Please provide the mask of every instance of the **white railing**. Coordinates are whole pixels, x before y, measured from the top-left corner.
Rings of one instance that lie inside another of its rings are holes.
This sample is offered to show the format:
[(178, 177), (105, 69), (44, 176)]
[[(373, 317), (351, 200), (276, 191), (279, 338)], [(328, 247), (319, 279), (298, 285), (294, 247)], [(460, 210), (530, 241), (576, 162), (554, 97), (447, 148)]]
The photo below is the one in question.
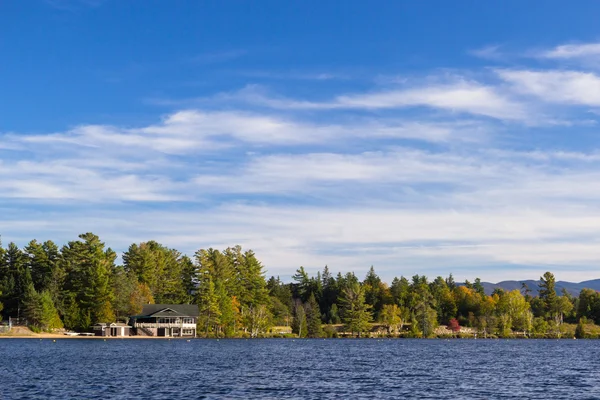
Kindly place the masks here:
[(194, 323), (137, 323), (137, 322), (133, 324), (134, 328), (178, 328), (191, 329), (196, 328), (196, 324)]

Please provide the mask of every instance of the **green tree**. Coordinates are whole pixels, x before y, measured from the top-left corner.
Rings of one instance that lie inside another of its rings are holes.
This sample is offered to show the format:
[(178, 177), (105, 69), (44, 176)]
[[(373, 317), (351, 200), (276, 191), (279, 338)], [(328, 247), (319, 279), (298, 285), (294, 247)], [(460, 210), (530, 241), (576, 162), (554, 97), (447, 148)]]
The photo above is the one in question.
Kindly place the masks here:
[(481, 278), (476, 278), (473, 285), (473, 289), (481, 296), (485, 296), (485, 291), (480, 279)]
[(365, 294), (365, 302), (372, 307), (370, 308), (377, 319), (380, 314), (382, 308), (385, 302), (386, 288), (378, 275), (376, 274), (373, 266), (371, 266), (363, 282), (363, 286)]
[(539, 291), (538, 291), (540, 300), (543, 302), (545, 315), (548, 319), (554, 317), (555, 303), (557, 299), (557, 296), (555, 288), (555, 279), (554, 275), (550, 272), (546, 272), (540, 279), (539, 285)]
[[(323, 322), (327, 323), (339, 323), (339, 317), (337, 314), (337, 307), (336, 302), (339, 296), (339, 289), (335, 279), (330, 272), (328, 266), (325, 266), (321, 277), (322, 294), (319, 303), (323, 318)], [(332, 311), (332, 306), (336, 306), (336, 310)], [(337, 322), (332, 321), (337, 320)]]
[(366, 303), (364, 290), (358, 282), (351, 282), (344, 290), (340, 299), (340, 302), (342, 306), (342, 320), (350, 332), (360, 337), (362, 333), (368, 331), (370, 327), (370, 323), (372, 319), (371, 306)]
[(308, 332), (306, 315), (304, 307), (301, 301), (298, 298), (294, 304), (293, 311), (292, 328), (292, 332), (296, 334), (301, 338), (307, 336)]
[(132, 271), (126, 271), (123, 267), (118, 267), (114, 269), (112, 277), (112, 284), (114, 295), (112, 304), (116, 319), (126, 321), (128, 317), (140, 314), (144, 304), (154, 304), (154, 298), (147, 284), (138, 282), (137, 278)]
[(24, 251), (28, 259), (27, 265), (30, 270), (33, 283), (36, 290), (41, 291), (48, 288), (55, 267), (58, 261), (59, 255), (58, 247), (53, 242), (46, 242), (46, 247), (35, 240), (31, 240), (24, 249)]
[[(199, 291), (212, 294), (208, 298), (199, 296), (199, 305), (201, 309), (204, 307), (211, 311), (213, 306), (212, 299), (214, 295), (214, 304), (219, 311), (215, 314), (212, 310), (209, 315), (218, 315), (214, 322), (214, 329), (216, 333), (232, 334), (236, 321), (232, 300), (236, 286), (235, 273), (231, 258), (217, 249), (210, 248), (197, 251), (195, 255), (200, 284)], [(210, 300), (209, 304), (203, 303)]]
[(233, 276), (234, 283), (230, 295), (235, 294), (240, 303), (243, 327), (245, 331), (250, 331), (252, 336), (264, 334), (268, 328), (268, 324), (272, 319), (272, 315), (267, 306), (269, 302), (269, 291), (265, 278), (262, 265), (251, 250), (243, 251), (239, 245), (234, 247), (226, 249), (224, 253), (229, 259), (233, 269)]
[(339, 309), (336, 303), (333, 303), (330, 308), (329, 313), (328, 323), (333, 324), (340, 324), (341, 322), (341, 318), (339, 313)]
[(421, 301), (415, 308), (415, 320), (419, 330), (422, 334), (423, 337), (429, 337), (433, 335), (438, 323), (437, 320), (437, 312), (425, 301)]
[(600, 302), (600, 294), (592, 289), (588, 289), (584, 288), (580, 292), (578, 299), (577, 311), (576, 312), (576, 317), (578, 320), (583, 317), (594, 320), (596, 323), (600, 322), (600, 319), (596, 319), (595, 315), (595, 311), (599, 308)]
[(313, 338), (323, 337), (323, 331), (321, 325), (321, 315), (319, 307), (314, 295), (312, 292), (305, 306), (305, 311), (307, 323), (307, 336)]
[(575, 330), (575, 337), (579, 339), (582, 339), (587, 337), (585, 326), (586, 321), (585, 317), (583, 317), (579, 319), (579, 320)]
[(27, 293), (24, 300), (24, 312), (30, 326), (35, 330), (50, 331), (62, 328), (63, 324), (55, 307), (49, 292), (45, 291), (37, 294), (32, 283), (27, 289)]
[(310, 295), (311, 283), (310, 279), (308, 275), (303, 266), (300, 266), (296, 271), (292, 278), (296, 283), (296, 291), (297, 295), (301, 300), (303, 302), (307, 301)]
[(220, 322), (221, 311), (219, 305), (219, 299), (215, 291), (215, 286), (210, 276), (206, 276), (203, 280), (200, 287), (198, 300), (200, 317), (198, 323), (199, 326), (203, 327), (206, 336), (215, 331), (217, 326)]
[(27, 291), (32, 282), (31, 274), (27, 266), (27, 256), (20, 250), (16, 244), (11, 242), (3, 253), (3, 260), (0, 265), (0, 283), (3, 294), (3, 302), (6, 315), (13, 317), (23, 317), (23, 302), (26, 296)]
[(190, 271), (189, 260), (176, 250), (168, 248), (154, 241), (149, 241), (138, 244), (132, 244), (123, 255), (123, 260), (125, 269), (134, 273), (140, 283), (146, 284), (151, 289), (153, 296), (158, 303), (172, 303), (179, 304), (191, 300), (189, 291), (190, 281), (194, 279), (194, 269)]
[(553, 305), (552, 314), (554, 315), (556, 324), (561, 325), (559, 324), (563, 324), (564, 316), (569, 314), (573, 310), (574, 306), (571, 302), (569, 298), (565, 296), (561, 296), (556, 298)]
[(455, 299), (452, 292), (445, 281), (442, 277), (437, 277), (430, 285), (430, 290), (433, 297), (433, 303), (440, 323), (448, 324), (451, 319), (456, 317), (457, 313), (457, 307)]
[(504, 336), (510, 334), (512, 328), (526, 332), (526, 333), (531, 330), (533, 319), (533, 315), (530, 310), (530, 306), (525, 299), (519, 290), (516, 289), (500, 297), (497, 307), (501, 324), (501, 330)]
[[(112, 306), (114, 294), (111, 282), (111, 274), (115, 267), (114, 262), (117, 255), (109, 248), (105, 250), (105, 244), (100, 241), (99, 237), (91, 233), (79, 235), (80, 240), (70, 242), (61, 249), (61, 257), (60, 261), (67, 277), (62, 291), (63, 309), (63, 318), (73, 327), (85, 330), (95, 323), (100, 322), (112, 322), (116, 319)], [(77, 312), (79, 315), (67, 315), (71, 312)]]
[(403, 323), (403, 311), (395, 304), (387, 304), (383, 306), (381, 316), (381, 320), (387, 330), (388, 334), (398, 333), (397, 332), (402, 329)]
[(394, 278), (391, 285), (390, 290), (392, 302), (400, 307), (408, 307), (408, 300), (410, 289), (410, 285), (408, 281), (404, 276), (400, 278)]

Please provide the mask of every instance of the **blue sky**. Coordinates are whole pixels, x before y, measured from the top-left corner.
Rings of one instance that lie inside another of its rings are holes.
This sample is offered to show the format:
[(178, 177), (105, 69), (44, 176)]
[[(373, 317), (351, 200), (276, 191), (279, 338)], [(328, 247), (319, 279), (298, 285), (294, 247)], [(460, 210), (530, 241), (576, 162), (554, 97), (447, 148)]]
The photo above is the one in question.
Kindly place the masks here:
[(334, 271), (354, 271), (362, 277), (372, 264), (383, 278), (420, 273), (432, 277), (452, 273), (459, 279), (533, 279), (550, 269), (562, 280), (597, 279), (600, 260), (600, 142), (600, 31), (597, 24), (600, 2), (580, 0), (575, 8), (562, 1), (435, 1), (255, 2), (143, 1), (89, 0), (29, 0), (0, 3), (0, 232), (4, 243), (48, 239), (63, 243), (91, 230), (119, 252), (132, 243), (153, 239), (191, 255), (196, 249), (239, 244), (255, 250), (269, 272), (287, 279), (300, 264), (314, 273), (326, 264)]

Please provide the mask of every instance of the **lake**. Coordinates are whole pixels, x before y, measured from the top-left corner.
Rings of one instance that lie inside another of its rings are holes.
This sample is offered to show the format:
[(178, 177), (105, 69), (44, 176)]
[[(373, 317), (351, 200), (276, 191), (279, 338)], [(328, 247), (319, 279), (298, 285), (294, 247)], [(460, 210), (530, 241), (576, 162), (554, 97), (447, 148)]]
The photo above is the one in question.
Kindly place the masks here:
[(0, 339), (0, 399), (180, 399), (236, 399), (259, 398), (265, 399), (430, 398), (462, 398), (567, 399), (600, 398), (600, 342), (583, 340), (430, 340), (395, 339), (390, 340), (358, 339), (297, 340), (285, 339), (243, 340), (126, 340), (60, 339), (56, 341), (31, 339)]

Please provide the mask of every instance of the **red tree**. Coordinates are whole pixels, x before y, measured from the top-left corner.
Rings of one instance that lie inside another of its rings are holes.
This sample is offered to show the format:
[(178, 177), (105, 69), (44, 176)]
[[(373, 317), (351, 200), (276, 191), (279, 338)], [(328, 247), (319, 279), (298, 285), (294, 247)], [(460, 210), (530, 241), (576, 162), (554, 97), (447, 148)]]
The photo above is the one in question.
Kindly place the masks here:
[(449, 322), (448, 327), (451, 331), (455, 333), (459, 332), (461, 327), (460, 327), (459, 323), (456, 318), (452, 318)]

